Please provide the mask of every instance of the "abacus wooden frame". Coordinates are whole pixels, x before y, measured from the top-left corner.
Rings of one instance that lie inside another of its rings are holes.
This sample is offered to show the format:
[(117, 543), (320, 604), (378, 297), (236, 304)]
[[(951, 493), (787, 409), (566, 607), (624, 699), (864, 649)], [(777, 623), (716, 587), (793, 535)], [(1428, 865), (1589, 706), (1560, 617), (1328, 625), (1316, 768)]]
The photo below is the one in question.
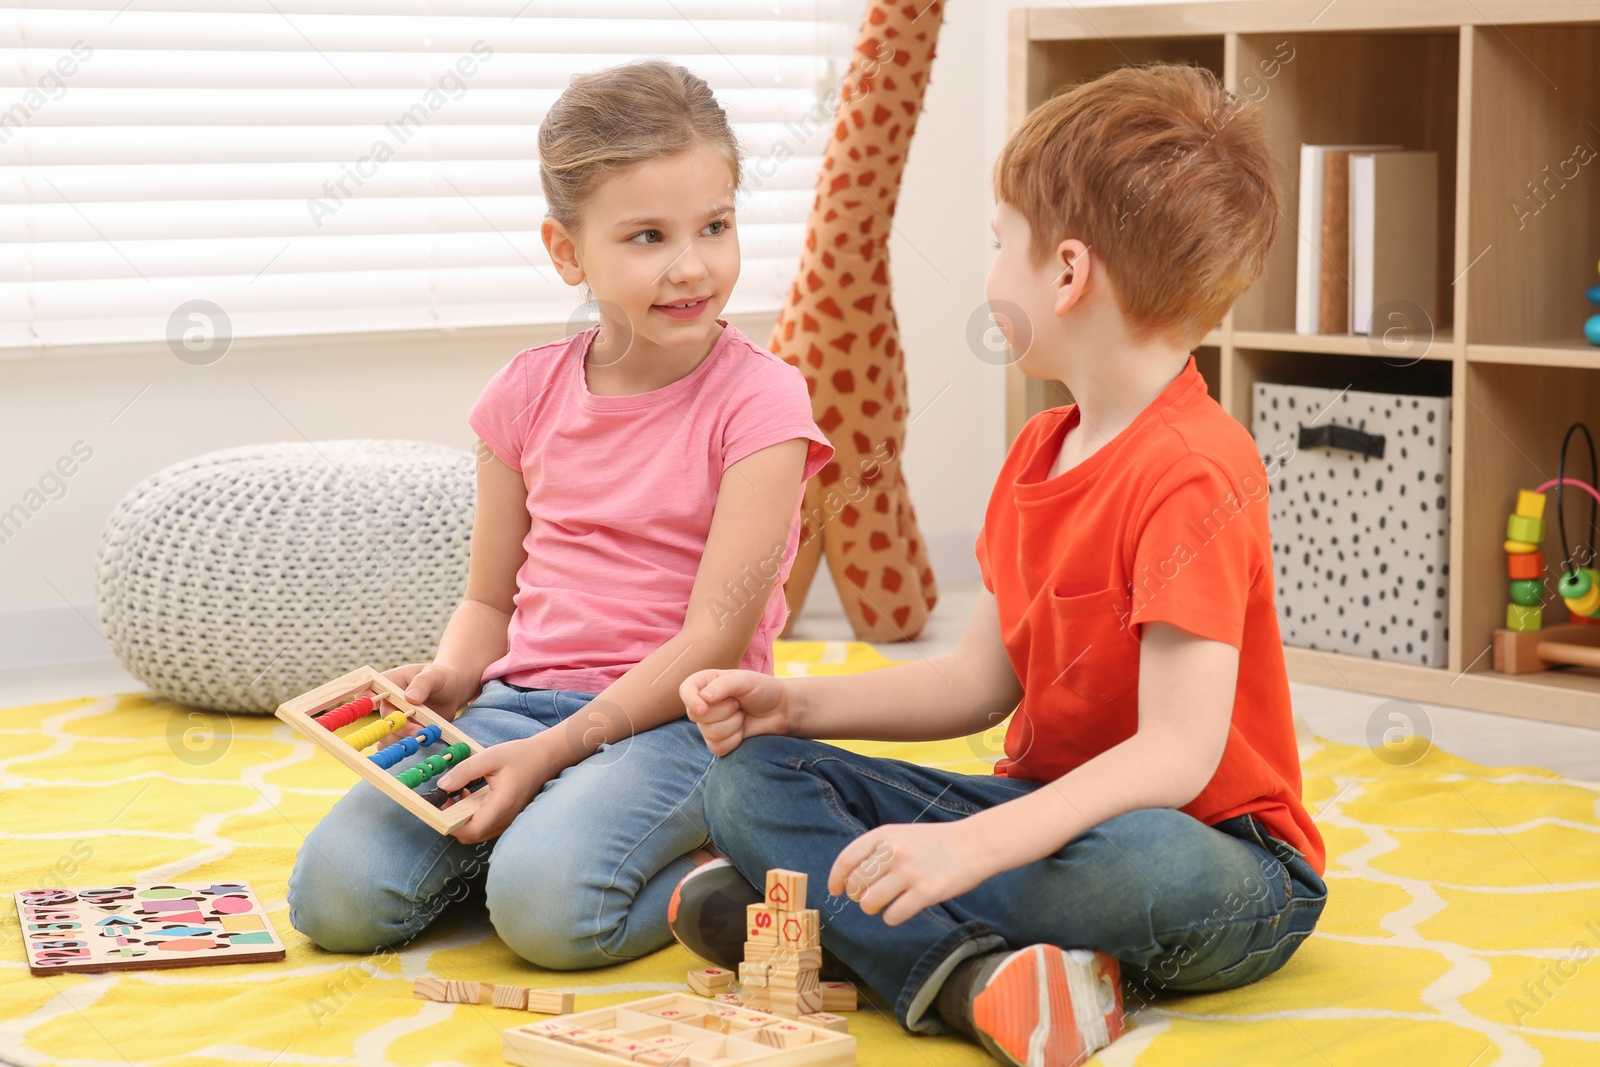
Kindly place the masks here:
[(371, 666), (364, 666), (280, 705), (275, 714), (441, 834), (448, 834), (468, 820), (483, 802), (484, 790), (475, 792), (443, 810), (437, 809), (341, 739), (338, 734), (316, 723), (314, 716), (355, 699), (369, 690), (420, 727), (429, 724), (439, 726), (442, 745), (465, 743), (474, 755), (484, 748), (428, 708), (408, 702), (402, 689)]

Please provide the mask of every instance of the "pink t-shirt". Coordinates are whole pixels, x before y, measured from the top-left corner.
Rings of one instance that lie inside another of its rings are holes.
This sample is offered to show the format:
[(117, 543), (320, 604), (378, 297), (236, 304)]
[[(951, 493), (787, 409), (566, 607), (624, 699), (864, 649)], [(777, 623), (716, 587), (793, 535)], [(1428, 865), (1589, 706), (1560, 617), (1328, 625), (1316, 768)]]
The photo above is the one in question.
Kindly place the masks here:
[[(803, 476), (807, 480), (831, 458), (834, 449), (813, 420), (808, 387), (799, 370), (751, 342), (741, 331), (718, 318), (724, 330), (696, 370), (661, 389), (629, 396), (597, 396), (588, 391), (583, 362), (598, 326), (569, 338), (520, 352), (492, 378), (468, 415), (468, 422), (499, 459), (523, 474), (531, 520), (508, 636), (508, 653), (485, 669), (481, 681), (497, 678), (528, 688), (600, 692), (681, 630), (710, 527), (721, 478), (728, 466), (764, 447), (798, 437), (810, 440)], [(782, 587), (799, 543), (801, 494), (797, 491), (794, 520), (759, 627), (738, 666), (767, 673), (773, 670), (772, 640), (788, 616)], [(726, 607), (736, 611), (742, 602), (729, 596)]]

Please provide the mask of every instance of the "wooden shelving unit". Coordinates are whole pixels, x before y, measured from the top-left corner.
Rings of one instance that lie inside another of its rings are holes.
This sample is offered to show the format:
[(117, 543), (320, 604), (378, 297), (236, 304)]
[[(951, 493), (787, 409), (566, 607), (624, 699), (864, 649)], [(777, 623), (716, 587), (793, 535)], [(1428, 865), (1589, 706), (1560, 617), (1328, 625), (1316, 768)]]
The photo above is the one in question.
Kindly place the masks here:
[[(1563, 433), (1580, 418), (1600, 434), (1600, 350), (1583, 339), (1587, 288), (1600, 282), (1600, 31), (1600, 3), (1557, 0), (1287, 0), (1123, 7), (1015, 9), (1009, 17), (1008, 114), (1011, 129), (1048, 96), (1119, 65), (1157, 60), (1203, 64), (1262, 110), (1284, 179), (1285, 220), (1264, 274), (1195, 352), (1213, 396), (1248, 427), (1253, 383), (1379, 382), (1392, 391), (1453, 396), (1447, 666), (1427, 668), (1287, 646), (1290, 677), (1308, 682), (1600, 729), (1600, 672), (1572, 668), (1509, 677), (1490, 670), (1492, 632), (1503, 623), (1507, 581), (1501, 540), (1516, 491), (1552, 478)], [(1302, 143), (1392, 143), (1438, 151), (1440, 167), (1439, 319), (1423, 358), (1398, 361), (1372, 349), (1366, 336), (1300, 336), (1293, 332), (1298, 147)], [(1008, 441), (1036, 411), (1071, 401), (1059, 384), (1026, 378), (1012, 367), (1007, 392)], [(1551, 561), (1561, 557), (1552, 521), (1543, 550)], [(1545, 619), (1562, 622), (1566, 610), (1557, 600)]]

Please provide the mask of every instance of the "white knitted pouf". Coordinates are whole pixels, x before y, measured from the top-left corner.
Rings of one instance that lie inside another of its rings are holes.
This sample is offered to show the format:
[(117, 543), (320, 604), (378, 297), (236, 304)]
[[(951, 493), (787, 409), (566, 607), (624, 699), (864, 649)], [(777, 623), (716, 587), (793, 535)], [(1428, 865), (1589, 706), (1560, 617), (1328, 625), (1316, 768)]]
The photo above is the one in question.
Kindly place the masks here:
[(367, 663), (380, 669), (432, 659), (442, 631), (465, 591), (475, 494), (473, 454), (424, 442), (396, 440), (337, 440), (239, 447), (208, 453), (163, 469), (136, 486), (115, 508), (101, 536), (96, 569), (97, 610), (107, 639), (127, 670), (161, 696), (190, 705), (232, 712), (272, 713), (279, 704)]

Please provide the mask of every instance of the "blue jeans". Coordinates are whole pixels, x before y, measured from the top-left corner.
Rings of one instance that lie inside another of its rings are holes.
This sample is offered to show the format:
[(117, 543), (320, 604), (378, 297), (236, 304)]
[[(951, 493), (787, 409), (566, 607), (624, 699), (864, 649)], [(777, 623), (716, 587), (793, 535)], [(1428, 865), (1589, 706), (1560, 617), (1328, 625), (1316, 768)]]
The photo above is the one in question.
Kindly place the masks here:
[[(366, 952), (413, 938), (482, 874), (489, 915), (495, 930), (513, 951), (542, 968), (561, 970), (600, 966), (637, 958), (669, 944), (668, 902), (675, 885), (694, 865), (684, 855), (709, 843), (702, 807), (702, 787), (712, 758), (694, 725), (681, 718), (606, 746), (549, 781), (497, 839), (468, 846), (436, 832), (366, 781), (358, 782), (306, 837), (288, 883), (289, 923), (327, 951)], [(514, 687), (496, 678), (455, 720), (462, 731), (484, 746), (536, 735), (581, 710), (595, 694)], [(390, 768), (392, 774), (425, 757), (426, 750)]]
[(705, 814), (715, 841), (745, 877), (760, 886), (769, 867), (807, 872), (812, 906), (820, 909), (822, 944), (893, 1007), (906, 1030), (937, 1034), (946, 1028), (933, 1006), (937, 992), (957, 963), (972, 955), (1039, 943), (1103, 950), (1121, 961), (1126, 1007), (1133, 1011), (1161, 989), (1187, 993), (1232, 988), (1261, 978), (1282, 967), (1319, 918), (1326, 899), (1326, 884), (1292, 847), (1270, 836), (1247, 814), (1210, 826), (1174, 809), (1141, 809), (1107, 820), (1076, 838), (1053, 855), (991, 877), (974, 889), (891, 927), (844, 897), (827, 896), (827, 874), (840, 851), (863, 832), (883, 824), (957, 820), (1039, 789), (1039, 784), (989, 775), (963, 775), (900, 761), (860, 756), (818, 741), (760, 735), (715, 761), (706, 785)]

